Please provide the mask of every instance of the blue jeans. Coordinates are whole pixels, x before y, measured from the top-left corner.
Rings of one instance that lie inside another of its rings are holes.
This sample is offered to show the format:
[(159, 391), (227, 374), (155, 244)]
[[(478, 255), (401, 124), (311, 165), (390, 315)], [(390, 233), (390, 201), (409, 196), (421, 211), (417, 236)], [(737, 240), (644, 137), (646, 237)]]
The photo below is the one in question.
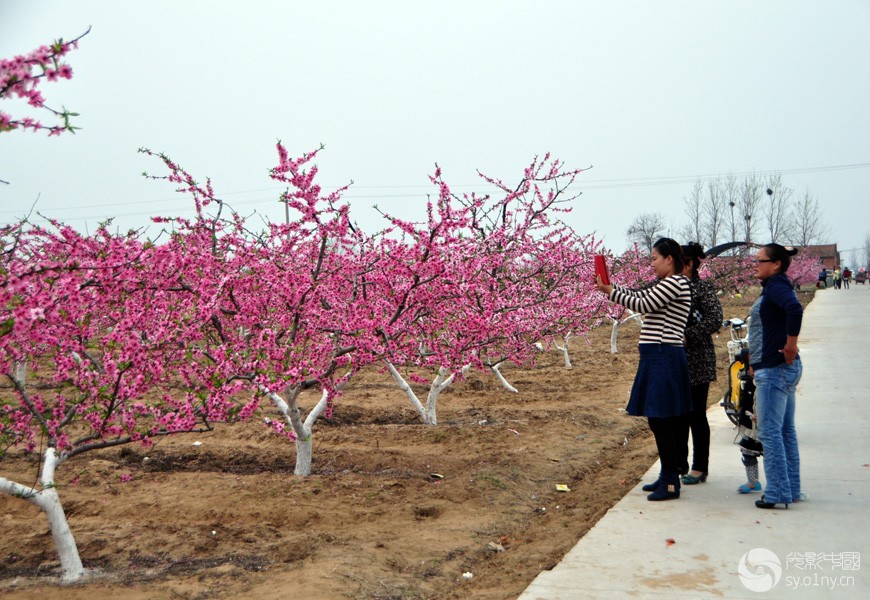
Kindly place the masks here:
[(795, 391), (802, 374), (802, 364), (798, 357), (792, 365), (784, 364), (775, 367), (756, 370), (754, 374), (756, 388), (756, 403), (758, 414), (758, 431), (760, 440), (763, 446), (763, 463), (766, 482), (764, 497), (767, 502), (780, 503), (791, 503), (800, 497), (801, 489), (799, 452), (794, 418), (796, 398)]

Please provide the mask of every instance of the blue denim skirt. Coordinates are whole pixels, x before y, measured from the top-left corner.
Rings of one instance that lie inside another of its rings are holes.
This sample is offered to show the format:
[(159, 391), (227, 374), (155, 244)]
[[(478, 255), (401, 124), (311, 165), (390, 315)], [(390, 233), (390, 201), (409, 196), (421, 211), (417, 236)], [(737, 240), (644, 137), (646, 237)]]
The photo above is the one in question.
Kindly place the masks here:
[(626, 410), (629, 415), (660, 418), (678, 416), (692, 411), (692, 407), (688, 366), (684, 347), (659, 344), (639, 344), (640, 361)]

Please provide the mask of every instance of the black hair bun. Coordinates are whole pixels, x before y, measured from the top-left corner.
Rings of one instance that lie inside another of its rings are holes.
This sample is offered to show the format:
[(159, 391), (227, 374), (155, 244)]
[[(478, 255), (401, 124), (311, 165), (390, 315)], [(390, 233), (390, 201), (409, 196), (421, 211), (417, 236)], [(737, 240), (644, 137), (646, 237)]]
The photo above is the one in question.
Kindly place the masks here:
[(798, 249), (792, 246), (786, 246), (784, 248), (788, 256), (794, 256), (798, 253)]
[(698, 259), (705, 259), (706, 257), (703, 247), (699, 242), (689, 241), (686, 245), (682, 247), (684, 254), (691, 258)]

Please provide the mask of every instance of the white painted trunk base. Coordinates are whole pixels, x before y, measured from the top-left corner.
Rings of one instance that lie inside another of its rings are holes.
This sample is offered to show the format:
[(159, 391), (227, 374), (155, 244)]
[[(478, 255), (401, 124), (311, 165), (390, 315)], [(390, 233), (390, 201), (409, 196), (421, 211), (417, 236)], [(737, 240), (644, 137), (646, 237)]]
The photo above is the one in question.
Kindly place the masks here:
[(49, 448), (45, 451), (43, 466), (40, 475), (41, 490), (37, 490), (0, 477), (0, 491), (23, 499), (36, 505), (45, 513), (60, 561), (62, 571), (61, 582), (70, 583), (80, 580), (85, 573), (75, 541), (55, 486), (54, 475), (57, 465), (62, 461), (58, 458), (54, 448)]
[(643, 322), (641, 315), (637, 313), (632, 313), (623, 320), (615, 319), (614, 318), (611, 336), (611, 353), (614, 354), (618, 353), (617, 340), (618, 331), (621, 326), (631, 320), (636, 320), (641, 327)]
[(495, 374), (497, 378), (504, 388), (510, 392), (514, 393), (518, 393), (518, 390), (507, 381), (500, 371), (501, 365), (505, 363), (500, 362), (489, 366), (490, 370)]
[[(423, 422), (428, 425), (437, 425), (437, 402), (441, 392), (449, 386), (455, 380), (455, 374), (450, 372), (444, 367), (440, 367), (438, 373), (430, 386), (425, 407), (406, 380), (390, 361), (384, 360), (389, 372), (400, 388), (406, 395), (420, 415)], [(471, 365), (466, 365), (459, 371), (463, 374), (468, 371)]]
[(570, 358), (568, 347), (568, 342), (574, 336), (569, 332), (565, 334), (564, 339), (563, 346), (559, 346), (558, 344), (554, 342), (554, 346), (562, 353), (566, 369), (570, 369), (573, 368)]
[(298, 405), (298, 397), (302, 390), (298, 387), (288, 389), (285, 393), (286, 399), (280, 394), (272, 392), (265, 388), (261, 388), (272, 401), (282, 414), (287, 422), (292, 428), (295, 435), (296, 463), (294, 471), (294, 475), (306, 476), (311, 474), (313, 453), (312, 436), (313, 424), (325, 410), (328, 404), (328, 392), (324, 389), (320, 399), (303, 421), (302, 412)]

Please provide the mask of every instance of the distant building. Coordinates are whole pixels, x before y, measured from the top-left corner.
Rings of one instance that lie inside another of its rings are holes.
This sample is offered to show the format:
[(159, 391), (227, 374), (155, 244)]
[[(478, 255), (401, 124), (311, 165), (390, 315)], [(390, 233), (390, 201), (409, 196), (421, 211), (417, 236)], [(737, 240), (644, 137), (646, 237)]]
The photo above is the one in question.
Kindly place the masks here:
[(799, 247), (799, 252), (810, 254), (817, 256), (821, 259), (824, 266), (830, 271), (836, 266), (841, 266), (840, 254), (837, 248), (837, 244), (810, 245)]

